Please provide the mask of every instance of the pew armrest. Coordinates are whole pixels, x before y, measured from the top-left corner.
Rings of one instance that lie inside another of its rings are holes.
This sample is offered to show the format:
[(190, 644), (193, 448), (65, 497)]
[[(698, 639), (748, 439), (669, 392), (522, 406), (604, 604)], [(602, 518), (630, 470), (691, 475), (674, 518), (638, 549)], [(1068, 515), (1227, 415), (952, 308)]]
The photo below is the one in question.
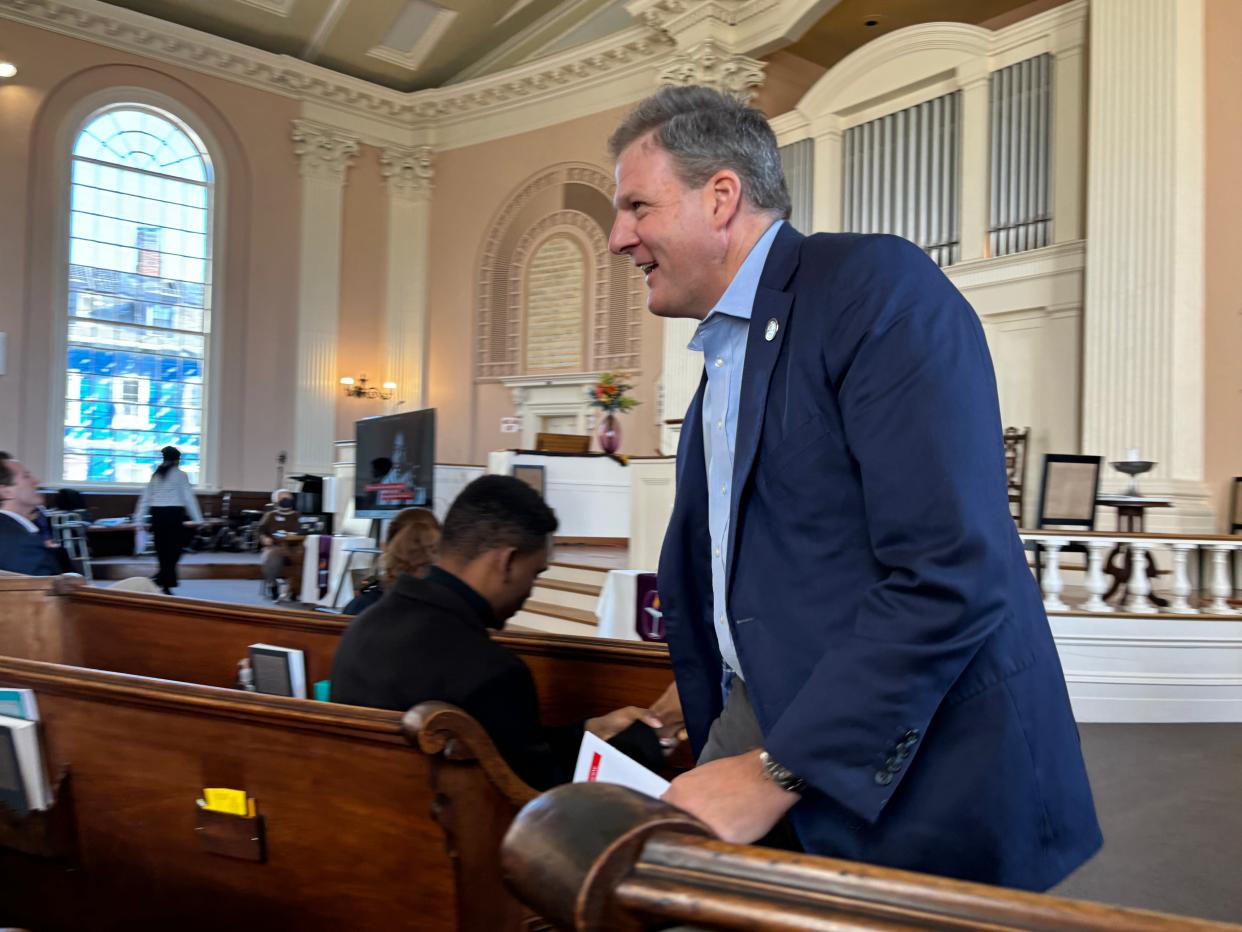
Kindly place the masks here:
[(519, 808), (536, 796), (537, 792), (518, 777), (499, 753), (489, 735), (475, 719), (457, 706), (438, 701), (420, 703), (406, 712), (402, 720), (402, 730), (407, 740), (429, 755), (439, 755), (450, 761), (477, 761), (489, 781), (515, 808)]

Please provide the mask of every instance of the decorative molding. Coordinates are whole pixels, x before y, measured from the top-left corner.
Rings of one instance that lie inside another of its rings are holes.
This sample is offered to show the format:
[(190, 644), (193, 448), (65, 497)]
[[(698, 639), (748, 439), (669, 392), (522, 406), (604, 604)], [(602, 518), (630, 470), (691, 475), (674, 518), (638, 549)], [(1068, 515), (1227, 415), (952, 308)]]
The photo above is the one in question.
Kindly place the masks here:
[(291, 135), (295, 153), (300, 159), (301, 173), (304, 178), (345, 183), (347, 173), (360, 149), (358, 139), (337, 129), (307, 120), (295, 119)]
[(707, 39), (673, 58), (661, 71), (659, 77), (660, 83), (666, 85), (701, 85), (711, 87), (746, 103), (752, 101), (764, 79), (765, 63), (744, 55), (730, 53), (724, 45), (714, 39)]
[(384, 45), (375, 46), (367, 51), (367, 56), (413, 71), (417, 70), (458, 16), (458, 11), (449, 9), (441, 9), (411, 48), (404, 52), (398, 49)]
[[(515, 107), (547, 103), (557, 90), (591, 94), (593, 103), (605, 107), (622, 105), (635, 98), (627, 80), (644, 74), (673, 48), (668, 38), (641, 26), (495, 75), (439, 89), (408, 93), (392, 90), (286, 56), (270, 53), (97, 0), (0, 0), (0, 17), (190, 69), (296, 99), (316, 101), (357, 111), (402, 129), (424, 129), (471, 119), (481, 123), (476, 135), (455, 143), (462, 146), (504, 134), (487, 131), (489, 117)], [(562, 99), (540, 111), (536, 121), (525, 119), (522, 131), (575, 117), (579, 108), (567, 108)], [(607, 92), (600, 102), (600, 89), (622, 88), (620, 97)]]
[(297, 0), (237, 0), (237, 2), (259, 9), (283, 18), (289, 17)]
[(389, 146), (382, 149), (379, 158), (381, 176), (385, 178), (390, 196), (416, 201), (430, 200), (434, 184), (434, 149), (429, 146), (406, 147), (402, 146)]

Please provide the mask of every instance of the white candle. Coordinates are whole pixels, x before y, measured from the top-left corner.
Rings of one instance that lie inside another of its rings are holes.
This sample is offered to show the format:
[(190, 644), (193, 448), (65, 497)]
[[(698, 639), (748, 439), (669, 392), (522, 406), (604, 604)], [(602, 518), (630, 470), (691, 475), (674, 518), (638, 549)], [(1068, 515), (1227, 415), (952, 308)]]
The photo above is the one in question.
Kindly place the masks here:
[(1131, 462), (1135, 462), (1140, 461), (1139, 448), (1132, 448), (1127, 451), (1126, 461)]

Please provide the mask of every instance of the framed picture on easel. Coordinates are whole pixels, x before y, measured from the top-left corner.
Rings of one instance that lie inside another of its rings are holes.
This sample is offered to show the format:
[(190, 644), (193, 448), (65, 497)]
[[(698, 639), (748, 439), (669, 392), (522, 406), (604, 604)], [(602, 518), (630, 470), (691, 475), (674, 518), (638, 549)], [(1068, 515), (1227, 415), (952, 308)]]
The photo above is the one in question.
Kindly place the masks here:
[(546, 498), (545, 493), (545, 467), (541, 465), (513, 465), (513, 476), (534, 489), (542, 498)]

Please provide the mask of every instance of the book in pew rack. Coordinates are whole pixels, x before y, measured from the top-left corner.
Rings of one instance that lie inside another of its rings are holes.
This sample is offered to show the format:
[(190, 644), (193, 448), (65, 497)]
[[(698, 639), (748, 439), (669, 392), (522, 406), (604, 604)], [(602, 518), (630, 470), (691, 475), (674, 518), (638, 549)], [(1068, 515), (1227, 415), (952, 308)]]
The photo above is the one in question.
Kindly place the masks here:
[(0, 687), (0, 716), (7, 716), (34, 722), (40, 721), (37, 703), (33, 690), (21, 688), (6, 688)]
[(0, 716), (0, 803), (14, 812), (23, 815), (32, 810), (48, 809), (51, 804), (51, 790), (47, 780), (38, 738), (38, 723), (8, 716)]
[(300, 650), (259, 643), (249, 645), (250, 659), (255, 691), (261, 693), (307, 699), (304, 652)]

